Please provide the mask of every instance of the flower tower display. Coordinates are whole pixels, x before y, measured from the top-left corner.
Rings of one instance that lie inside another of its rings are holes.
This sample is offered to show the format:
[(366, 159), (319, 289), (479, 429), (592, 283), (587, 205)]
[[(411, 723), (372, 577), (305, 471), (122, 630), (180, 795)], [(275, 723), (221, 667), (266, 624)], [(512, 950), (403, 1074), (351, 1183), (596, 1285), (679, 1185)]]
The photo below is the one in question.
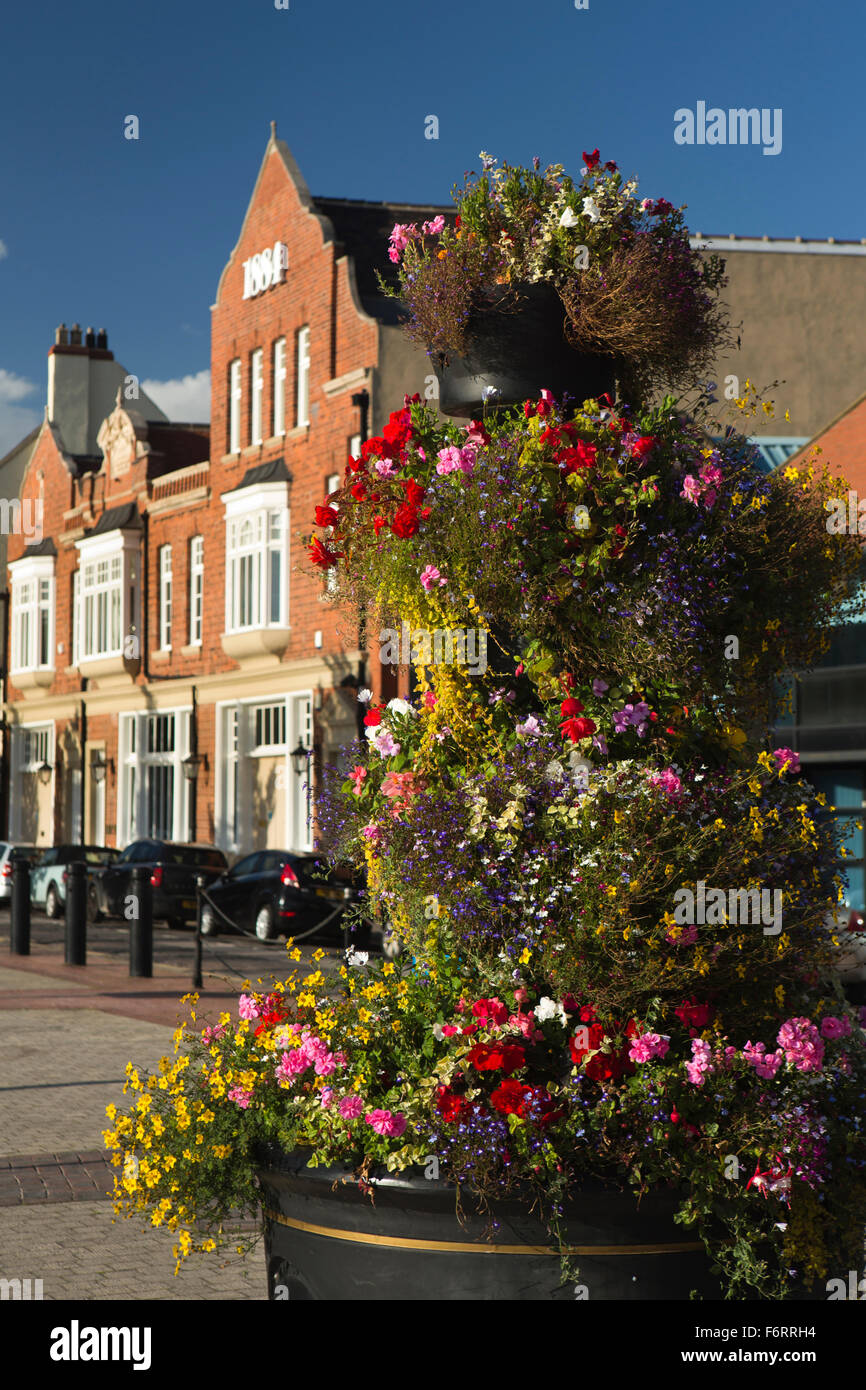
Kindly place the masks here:
[[(342, 488), (318, 508), (310, 562), (336, 574), (336, 601), (362, 608), (386, 662), (413, 666), (413, 698), (376, 706), (364, 690), (366, 744), (318, 795), (322, 848), (366, 870), (370, 910), (402, 943), (395, 960), (350, 951), (336, 991), (319, 968), (241, 999), (240, 1016), (199, 1032), (193, 1020), (156, 1077), (130, 1076), (138, 1096), (130, 1115), (112, 1116), (120, 1209), (179, 1231), (177, 1256), (219, 1241), (228, 1213), (265, 1195), (272, 1251), (279, 1231), (290, 1243), (274, 1266), (309, 1298), (328, 1285), (318, 1245), (333, 1225), (332, 1268), (346, 1261), (359, 1297), (392, 1297), (384, 1272), (374, 1293), (357, 1291), (382, 1249), (461, 1253), (512, 1234), (485, 1271), (555, 1252), (537, 1298), (579, 1281), (591, 1297), (689, 1297), (656, 1274), (641, 1292), (594, 1271), (675, 1251), (700, 1252), (712, 1286), (731, 1297), (799, 1297), (861, 1263), (866, 1203), (866, 1018), (847, 1003), (837, 971), (839, 944), (825, 926), (839, 893), (844, 855), (830, 811), (802, 775), (796, 752), (771, 746), (767, 730), (784, 673), (814, 664), (860, 560), (857, 540), (826, 531), (823, 501), (839, 483), (809, 464), (766, 474), (742, 435), (713, 433), (707, 397), (651, 399), (649, 387), (694, 367), (719, 331), (706, 278), (685, 252), (680, 213), (644, 200), (593, 152), (580, 188), (553, 171), (486, 172), (462, 202), (460, 227), (395, 228), (391, 256), (419, 288), (408, 310), (432, 353), (467, 345), (421, 312), (452, 252), (478, 274), (465, 322), (477, 321), (490, 281), (505, 292), (534, 268), (554, 284), (579, 347), (617, 354), (635, 394), (585, 399), (575, 378), (570, 400), (541, 382), (519, 408), (498, 408), (494, 391), (468, 425), (445, 420), (415, 396), (349, 462)], [(563, 269), (589, 244), (617, 292), (602, 311), (598, 281), (586, 291)], [(454, 1293), (429, 1288), (415, 1297), (495, 1297), (480, 1271)], [(337, 1176), (339, 1220), (322, 1216)], [(298, 1206), (276, 1206), (293, 1182)]]

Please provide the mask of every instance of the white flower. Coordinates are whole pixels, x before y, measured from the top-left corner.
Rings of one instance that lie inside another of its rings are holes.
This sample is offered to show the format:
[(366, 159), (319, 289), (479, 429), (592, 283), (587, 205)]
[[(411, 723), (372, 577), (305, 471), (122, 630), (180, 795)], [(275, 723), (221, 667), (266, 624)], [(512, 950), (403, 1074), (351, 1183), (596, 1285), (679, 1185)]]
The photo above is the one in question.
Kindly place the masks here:
[(439, 1022), (432, 1024), (432, 1031), (434, 1036), (437, 1041), (443, 1041), (444, 1036), (442, 1029), (443, 1027)]
[(357, 697), (358, 702), (365, 704), (371, 700), (372, 696), (372, 690), (364, 688), (359, 691)]
[(535, 717), (530, 715), (524, 723), (515, 725), (515, 732), (522, 737), (536, 737), (540, 732), (540, 726), (539, 722)]
[(559, 220), (559, 226), (565, 228), (571, 228), (577, 226), (579, 220), (574, 210), (570, 207), (566, 207)]
[(545, 770), (545, 775), (546, 779), (552, 782), (558, 782), (564, 780), (565, 776), (564, 768), (560, 762), (554, 760), (549, 764)]
[(346, 958), (348, 966), (358, 966), (367, 965), (370, 955), (366, 952), (349, 949), (346, 954)]
[(590, 218), (591, 222), (595, 223), (601, 220), (601, 213), (595, 201), (592, 197), (588, 196), (583, 199), (583, 213)]
[(403, 699), (399, 698), (394, 698), (388, 702), (387, 708), (394, 711), (398, 715), (415, 714), (415, 711), (410, 703)]
[(562, 1023), (566, 1022), (565, 1008), (551, 998), (544, 996), (533, 1011), (535, 1016), (540, 1023), (556, 1018)]
[(483, 388), (482, 393), (482, 399), (488, 400), (500, 395), (499, 388), (490, 385)]

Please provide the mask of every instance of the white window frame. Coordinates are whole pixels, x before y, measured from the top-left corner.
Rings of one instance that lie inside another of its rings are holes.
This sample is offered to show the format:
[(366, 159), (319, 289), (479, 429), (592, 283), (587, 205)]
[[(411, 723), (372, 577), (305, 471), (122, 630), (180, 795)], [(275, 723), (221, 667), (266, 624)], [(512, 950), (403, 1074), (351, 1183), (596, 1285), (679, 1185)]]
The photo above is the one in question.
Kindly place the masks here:
[[(220, 771), (215, 788), (215, 843), (228, 854), (252, 853), (251, 826), (249, 815), (253, 758), (283, 754), (285, 771), (278, 784), (286, 798), (287, 849), (310, 852), (313, 848), (312, 823), (315, 818), (315, 797), (311, 797), (311, 818), (307, 825), (305, 776), (294, 774), (290, 750), (296, 747), (300, 737), (305, 747), (311, 747), (313, 734), (313, 690), (304, 689), (269, 698), (258, 698), (218, 703), (216, 707), (215, 762)], [(286, 706), (284, 744), (256, 745), (256, 709), (282, 703)]]
[[(38, 670), (49, 671), (55, 669), (55, 617), (56, 603), (55, 558), (51, 556), (24, 557), (10, 564), (12, 608), (10, 674)], [(46, 635), (46, 650), (43, 658), (41, 639), (44, 620)]]
[(203, 622), (204, 556), (202, 534), (191, 537), (189, 548), (189, 567), (190, 585), (189, 608), (189, 646), (202, 646)]
[(165, 544), (159, 547), (159, 635), (160, 651), (171, 651), (173, 604), (172, 549), (171, 544)]
[[(139, 632), (140, 590), (140, 531), (130, 532), (118, 530), (75, 541), (79, 553), (78, 610), (78, 663), (125, 655), (125, 638)], [(109, 640), (103, 648), (94, 642), (94, 630), (98, 633), (100, 617), (99, 597), (105, 593), (104, 618), (110, 640), (117, 619), (118, 640), (116, 644)], [(97, 572), (94, 581), (88, 582), (92, 569), (107, 563), (109, 576), (107, 581), (100, 582)], [(116, 578), (112, 571), (120, 571)], [(137, 582), (132, 582), (133, 571)]]
[[(19, 839), (23, 836), (24, 820), (24, 805), (23, 788), (18, 778), (25, 773), (36, 774), (43, 762), (47, 762), (52, 768), (48, 829), (53, 825), (56, 785), (55, 758), (55, 727), (53, 722), (36, 724), (16, 725), (11, 728), (11, 777), (12, 793), (10, 809), (10, 839)], [(54, 837), (49, 835), (49, 843)]]
[(240, 445), (242, 386), (242, 377), (241, 372), (242, 366), (240, 358), (236, 358), (229, 363), (228, 404), (228, 454), (235, 454), (240, 452)]
[(263, 348), (257, 348), (252, 351), (250, 359), (250, 398), (251, 402), (250, 421), (250, 445), (259, 445), (263, 443), (263, 407), (264, 393)]
[(296, 426), (300, 427), (309, 425), (310, 393), (310, 326), (305, 326), (297, 331), (296, 340), (297, 390), (296, 395)]
[[(167, 840), (186, 841), (189, 835), (189, 783), (183, 772), (183, 760), (190, 752), (191, 707), (171, 708), (120, 713), (118, 720), (118, 809), (117, 842), (124, 846), (136, 839), (150, 837), (147, 813), (148, 768), (167, 767), (172, 769), (172, 815)], [(161, 717), (174, 717), (174, 749), (170, 752), (149, 752), (147, 748), (149, 721)]]
[(275, 341), (273, 348), (273, 437), (280, 437), (286, 434), (286, 415), (285, 404), (287, 365), (286, 360), (286, 338), (282, 337)]
[(226, 508), (226, 550), (225, 633), (230, 634), (270, 628), (288, 628), (290, 533), (287, 482), (277, 482), (234, 491), (221, 495)]

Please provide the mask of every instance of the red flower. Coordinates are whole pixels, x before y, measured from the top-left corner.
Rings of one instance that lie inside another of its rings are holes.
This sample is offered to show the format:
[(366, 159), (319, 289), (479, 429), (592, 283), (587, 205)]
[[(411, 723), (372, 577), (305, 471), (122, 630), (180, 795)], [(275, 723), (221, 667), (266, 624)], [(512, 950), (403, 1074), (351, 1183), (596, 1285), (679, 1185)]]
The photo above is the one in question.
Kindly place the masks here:
[(576, 743), (580, 740), (596, 732), (597, 726), (591, 718), (585, 717), (567, 719), (561, 723), (562, 736)]
[(472, 1005), (472, 1012), (475, 1017), (484, 1020), (490, 1019), (497, 1025), (503, 1024), (509, 1016), (509, 1007), (496, 998), (481, 998)]
[(337, 524), (338, 516), (337, 512), (332, 506), (316, 506), (316, 525), (323, 527), (333, 526)]
[(700, 1003), (693, 997), (683, 1001), (674, 1011), (676, 1017), (689, 1029), (692, 1036), (710, 1022), (714, 1015), (715, 1011), (712, 1005), (706, 1002)]
[(405, 504), (397, 509), (391, 524), (391, 531), (400, 538), (409, 538), (417, 532), (419, 527), (418, 513), (412, 506)]
[(585, 707), (578, 699), (571, 697), (564, 700), (561, 704), (561, 714), (567, 718), (583, 713)]
[(400, 411), (391, 413), (389, 420), (383, 431), (383, 436), (390, 444), (402, 447), (411, 434), (411, 419), (410, 412), (407, 408)]
[(605, 171), (612, 172), (616, 172), (618, 168), (617, 164), (613, 161), (607, 161), (604, 166)]
[(364, 725), (370, 727), (376, 727), (381, 723), (382, 717), (382, 712), (380, 708), (372, 707), (364, 717)]
[(404, 491), (407, 505), (411, 507), (415, 508), (425, 496), (426, 490), (417, 483), (413, 478), (405, 480), (401, 480), (400, 485)]
[(360, 481), (353, 485), (351, 489), (352, 496), (359, 501), (364, 500), (366, 496), (366, 484), (364, 481)]
[(445, 1085), (438, 1085), (436, 1095), (436, 1107), (447, 1123), (455, 1122), (464, 1110), (467, 1104), (464, 1098), (457, 1095)]
[(386, 524), (385, 518), (380, 515), (378, 515), (373, 518), (373, 524), (375, 535), (378, 537), (381, 530)]
[(592, 170), (596, 168), (599, 163), (600, 156), (598, 147), (591, 154), (587, 154), (584, 150), (581, 155), (588, 170)]
[(467, 1059), (477, 1070), (484, 1071), (502, 1070), (507, 1074), (518, 1070), (525, 1066), (525, 1054), (522, 1047), (511, 1044), (491, 1044), (479, 1043), (474, 1046), (467, 1055)]
[[(591, 1079), (599, 1081), (619, 1079), (623, 1076), (633, 1074), (636, 1066), (628, 1059), (627, 1047), (623, 1046), (617, 1051), (603, 1052), (599, 1050), (608, 1030), (604, 1025), (597, 1023), (590, 1023), (587, 1031), (589, 1044), (585, 1047), (579, 1047), (574, 1036), (569, 1041), (569, 1048), (574, 1065), (580, 1065), (588, 1053), (594, 1053), (583, 1067), (584, 1074)], [(586, 1013), (593, 1009), (589, 1005), (589, 1009), (581, 1010), (581, 1017)], [(613, 1026), (610, 1031), (620, 1032), (621, 1028)]]
[(648, 436), (642, 436), (631, 445), (630, 452), (631, 457), (642, 462), (656, 445), (657, 441), (654, 437)]
[(589, 468), (595, 466), (597, 454), (597, 446), (579, 439), (575, 445), (562, 451), (560, 455), (560, 461), (565, 463), (567, 473), (574, 473), (584, 468)]
[(364, 442), (361, 447), (361, 459), (366, 462), (372, 457), (380, 457), (385, 443), (383, 439), (376, 437), (372, 437)]
[(317, 538), (313, 538), (310, 543), (310, 559), (316, 565), (322, 568), (329, 569), (333, 567), (340, 556), (340, 552), (331, 551)]
[(513, 1079), (504, 1079), (492, 1093), (490, 1097), (490, 1103), (498, 1111), (503, 1114), (521, 1113), (524, 1100), (532, 1094), (532, 1088), (525, 1086)]

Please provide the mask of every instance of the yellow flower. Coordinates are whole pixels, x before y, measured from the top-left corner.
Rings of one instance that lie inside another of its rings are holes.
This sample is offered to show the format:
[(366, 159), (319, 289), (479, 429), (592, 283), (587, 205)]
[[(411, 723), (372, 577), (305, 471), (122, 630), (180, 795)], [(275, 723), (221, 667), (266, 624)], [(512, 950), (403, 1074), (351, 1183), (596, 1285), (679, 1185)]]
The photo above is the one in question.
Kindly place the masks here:
[(526, 946), (519, 957), (519, 963), (524, 965), (529, 963), (531, 959), (531, 953)]

